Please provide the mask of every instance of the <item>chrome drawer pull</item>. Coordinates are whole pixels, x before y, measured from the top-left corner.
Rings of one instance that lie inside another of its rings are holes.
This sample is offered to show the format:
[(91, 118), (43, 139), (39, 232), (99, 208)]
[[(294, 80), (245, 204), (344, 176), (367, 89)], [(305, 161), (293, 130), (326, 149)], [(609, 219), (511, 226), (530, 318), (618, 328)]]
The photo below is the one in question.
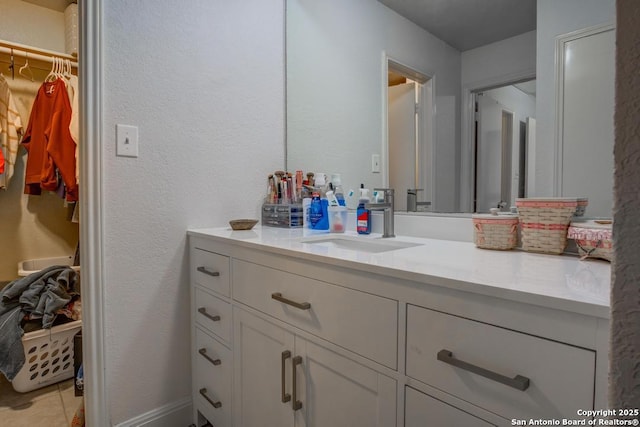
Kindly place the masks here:
[(219, 315), (213, 315), (213, 316), (208, 313), (207, 312), (205, 307), (199, 307), (197, 311), (201, 314), (213, 321), (216, 322), (216, 321), (220, 321), (221, 319)]
[(281, 355), (281, 403), (285, 403), (291, 400), (291, 395), (286, 392), (285, 381), (285, 360), (291, 357), (291, 352), (288, 350), (284, 350)]
[(204, 348), (202, 348), (198, 350), (199, 354), (200, 354), (207, 360), (214, 365), (217, 366), (221, 364), (221, 360), (219, 359), (213, 359), (206, 354), (206, 349)]
[(516, 375), (513, 379), (467, 362), (454, 358), (451, 351), (444, 349), (437, 352), (437, 360), (444, 362), (451, 365), (500, 383), (517, 389), (523, 391), (527, 390), (530, 384), (530, 379), (520, 375)]
[(279, 293), (272, 293), (271, 297), (276, 300), (278, 301), (294, 307), (303, 310), (308, 310), (311, 308), (311, 304), (308, 302), (299, 303), (288, 299), (282, 296), (282, 294), (278, 292)]
[(217, 409), (221, 407), (222, 405), (220, 401), (217, 401), (215, 402), (205, 394), (207, 393), (207, 388), (201, 388), (199, 391), (199, 392), (213, 407)]
[(292, 394), (293, 392), (292, 408), (294, 412), (302, 408), (302, 402), (297, 399), (297, 378), (296, 369), (297, 365), (302, 364), (302, 356), (297, 356), (292, 359), (293, 387)]
[(206, 269), (206, 267), (202, 266), (198, 267), (197, 266), (197, 271), (205, 274), (211, 276), (216, 277), (220, 276), (220, 273), (216, 271), (211, 271)]

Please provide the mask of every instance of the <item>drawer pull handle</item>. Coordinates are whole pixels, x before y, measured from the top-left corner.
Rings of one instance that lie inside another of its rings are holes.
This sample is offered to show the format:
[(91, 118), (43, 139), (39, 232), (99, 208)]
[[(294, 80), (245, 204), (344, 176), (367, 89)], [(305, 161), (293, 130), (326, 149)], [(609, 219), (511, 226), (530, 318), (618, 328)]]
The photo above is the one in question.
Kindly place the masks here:
[(213, 359), (206, 354), (206, 349), (204, 348), (202, 348), (198, 350), (199, 354), (200, 354), (207, 360), (214, 365), (217, 366), (221, 364), (221, 360), (219, 359)]
[(461, 360), (454, 358), (451, 351), (444, 349), (438, 352), (437, 356), (437, 360), (444, 362), (451, 365), (473, 373), (503, 384), (517, 389), (523, 391), (527, 390), (530, 384), (530, 379), (520, 375), (516, 375), (513, 379), (483, 368)]
[(297, 356), (292, 359), (292, 370), (293, 386), (292, 395), (293, 393), (292, 408), (294, 412), (302, 408), (302, 402), (299, 400), (297, 400), (297, 378), (296, 369), (297, 365), (302, 364), (302, 356)]
[(219, 315), (211, 315), (208, 313), (207, 312), (205, 307), (199, 307), (197, 311), (206, 317), (215, 322), (218, 321), (222, 320), (221, 319)]
[(291, 357), (291, 352), (288, 350), (282, 352), (281, 357), (281, 403), (285, 403), (291, 400), (291, 395), (286, 392), (285, 381), (285, 360)]
[(199, 267), (197, 267), (197, 271), (205, 274), (211, 276), (216, 277), (220, 276), (220, 273), (217, 271), (211, 271), (206, 268), (207, 267), (201, 266)]
[(207, 389), (205, 388), (201, 388), (199, 391), (199, 392), (213, 407), (217, 409), (221, 407), (222, 405), (223, 404), (219, 401), (214, 402), (211, 398), (207, 396)]
[(308, 302), (299, 303), (288, 299), (282, 296), (282, 294), (278, 292), (279, 293), (272, 293), (271, 297), (276, 300), (278, 301), (294, 307), (303, 310), (308, 310), (311, 308), (311, 304)]

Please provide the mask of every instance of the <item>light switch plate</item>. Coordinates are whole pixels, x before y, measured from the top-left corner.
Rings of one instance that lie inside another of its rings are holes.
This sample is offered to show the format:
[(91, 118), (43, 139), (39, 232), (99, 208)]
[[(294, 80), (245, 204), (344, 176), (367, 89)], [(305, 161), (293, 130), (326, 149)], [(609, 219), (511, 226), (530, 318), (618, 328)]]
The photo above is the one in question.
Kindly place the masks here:
[(138, 129), (136, 126), (117, 124), (116, 127), (116, 139), (117, 143), (116, 148), (116, 155), (124, 157), (138, 157)]
[(372, 172), (375, 173), (379, 173), (380, 171), (380, 155), (378, 154), (372, 154)]

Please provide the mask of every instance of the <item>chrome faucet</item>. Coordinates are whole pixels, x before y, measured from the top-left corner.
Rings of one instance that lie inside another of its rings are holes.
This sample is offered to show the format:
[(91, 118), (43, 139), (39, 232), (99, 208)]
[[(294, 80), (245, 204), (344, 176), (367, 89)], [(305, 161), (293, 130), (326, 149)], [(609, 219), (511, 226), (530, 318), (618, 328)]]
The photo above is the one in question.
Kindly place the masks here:
[(417, 212), (419, 206), (430, 206), (431, 202), (427, 201), (423, 202), (417, 202), (417, 191), (423, 191), (423, 189), (407, 189), (407, 211), (412, 212)]
[(374, 188), (374, 192), (383, 192), (384, 196), (384, 202), (380, 203), (366, 203), (364, 208), (372, 210), (382, 210), (384, 214), (383, 238), (395, 237), (394, 230), (394, 189), (382, 188)]

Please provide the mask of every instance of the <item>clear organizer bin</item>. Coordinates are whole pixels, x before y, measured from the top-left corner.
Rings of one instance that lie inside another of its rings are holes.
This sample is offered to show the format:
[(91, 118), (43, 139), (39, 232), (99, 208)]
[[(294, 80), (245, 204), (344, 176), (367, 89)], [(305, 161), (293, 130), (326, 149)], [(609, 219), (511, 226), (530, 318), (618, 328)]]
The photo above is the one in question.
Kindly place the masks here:
[(262, 207), (262, 225), (265, 226), (289, 228), (298, 228), (303, 226), (303, 209), (301, 204), (278, 204), (264, 203)]

